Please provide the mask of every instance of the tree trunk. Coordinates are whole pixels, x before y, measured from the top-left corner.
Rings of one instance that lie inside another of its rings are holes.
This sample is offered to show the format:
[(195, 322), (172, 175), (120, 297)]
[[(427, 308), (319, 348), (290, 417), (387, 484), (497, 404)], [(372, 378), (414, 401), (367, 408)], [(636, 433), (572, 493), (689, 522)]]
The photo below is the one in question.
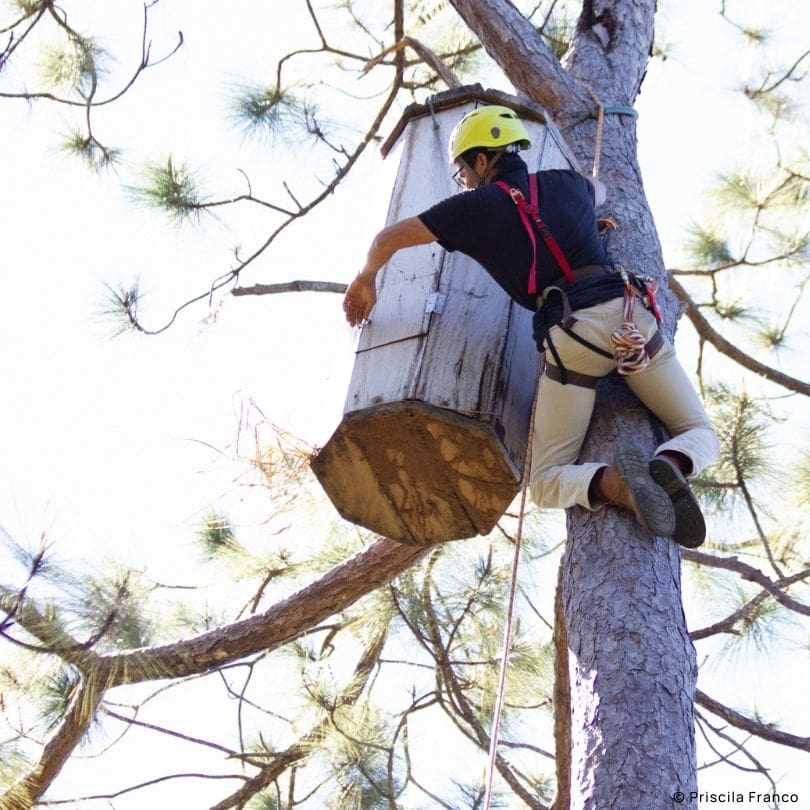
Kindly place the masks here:
[[(562, 587), (571, 687), (570, 807), (582, 808), (633, 808), (669, 806), (674, 792), (696, 790), (693, 701), (697, 672), (694, 648), (688, 636), (681, 602), (679, 549), (671, 541), (653, 538), (628, 516), (613, 509), (592, 513), (577, 507), (568, 511), (568, 543), (562, 564)], [(561, 65), (552, 60), (534, 31), (507, 0), (452, 0), (454, 6), (518, 89), (547, 106), (587, 173), (594, 161), (596, 116), (583, 120), (583, 93), (594, 92), (604, 105), (632, 106), (641, 86), (653, 39), (654, 0), (584, 0), (573, 44)], [(635, 118), (630, 115), (605, 115), (600, 177), (609, 189), (605, 213), (620, 224), (610, 249), (618, 264), (656, 276), (660, 282), (665, 335), (673, 335), (677, 302), (667, 288), (661, 249), (643, 187), (638, 163)], [(618, 442), (628, 441), (651, 453), (657, 442), (652, 420), (621, 380), (611, 377), (601, 382), (596, 410), (581, 459), (609, 461)]]

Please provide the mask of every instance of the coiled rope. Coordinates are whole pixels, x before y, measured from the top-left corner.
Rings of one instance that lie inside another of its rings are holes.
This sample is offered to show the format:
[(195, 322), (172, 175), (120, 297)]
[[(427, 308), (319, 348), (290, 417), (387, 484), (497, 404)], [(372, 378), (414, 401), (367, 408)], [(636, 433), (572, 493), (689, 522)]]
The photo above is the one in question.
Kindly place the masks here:
[[(610, 340), (617, 363), (617, 370), (620, 375), (630, 376), (638, 373), (647, 367), (650, 359), (646, 348), (646, 340), (639, 332), (633, 318), (633, 314), (637, 293), (630, 283), (625, 270), (620, 267), (620, 271), (625, 282), (624, 303), (624, 323), (610, 334)], [(657, 291), (657, 283), (652, 292)]]

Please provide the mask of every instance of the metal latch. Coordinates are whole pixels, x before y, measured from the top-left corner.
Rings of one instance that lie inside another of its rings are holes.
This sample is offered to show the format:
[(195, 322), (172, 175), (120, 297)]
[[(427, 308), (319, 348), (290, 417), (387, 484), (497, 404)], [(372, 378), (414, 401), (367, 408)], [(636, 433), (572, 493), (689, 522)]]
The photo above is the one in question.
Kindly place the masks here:
[(435, 292), (430, 294), (427, 300), (425, 310), (426, 314), (434, 313), (438, 314), (442, 314), (445, 304), (447, 296), (439, 292)]

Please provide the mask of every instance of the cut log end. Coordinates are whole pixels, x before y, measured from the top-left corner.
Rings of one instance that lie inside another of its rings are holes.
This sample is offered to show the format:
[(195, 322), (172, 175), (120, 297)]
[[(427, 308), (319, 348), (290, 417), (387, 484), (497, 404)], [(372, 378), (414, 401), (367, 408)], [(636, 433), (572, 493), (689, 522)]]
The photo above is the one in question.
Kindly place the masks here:
[(492, 425), (417, 401), (387, 404), (347, 414), (329, 441), (311, 460), (312, 469), (339, 513), (348, 520), (399, 542), (417, 546), (489, 533), (516, 495), (520, 485), (520, 476)]

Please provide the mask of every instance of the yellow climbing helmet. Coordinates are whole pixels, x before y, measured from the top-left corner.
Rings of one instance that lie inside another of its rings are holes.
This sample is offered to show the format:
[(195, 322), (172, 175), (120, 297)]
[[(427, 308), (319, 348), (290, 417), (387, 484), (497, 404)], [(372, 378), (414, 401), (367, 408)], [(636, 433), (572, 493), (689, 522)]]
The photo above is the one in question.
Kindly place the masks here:
[(459, 121), (451, 134), (448, 145), (449, 159), (451, 164), (462, 154), (471, 148), (478, 147), (493, 149), (503, 148), (516, 143), (520, 149), (528, 149), (531, 145), (527, 131), (514, 111), (506, 106), (491, 105), (477, 108), (465, 114)]

